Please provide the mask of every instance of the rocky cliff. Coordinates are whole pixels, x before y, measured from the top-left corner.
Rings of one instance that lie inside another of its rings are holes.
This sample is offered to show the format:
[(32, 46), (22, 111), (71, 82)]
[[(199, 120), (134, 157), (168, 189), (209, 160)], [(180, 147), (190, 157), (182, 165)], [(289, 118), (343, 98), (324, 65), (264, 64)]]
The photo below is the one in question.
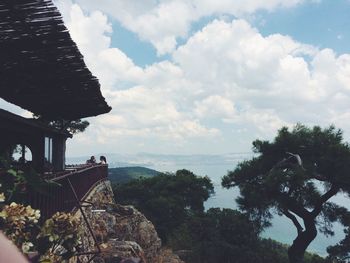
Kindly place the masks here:
[(94, 256), (93, 262), (104, 263), (132, 262), (147, 263), (185, 263), (169, 249), (162, 248), (161, 241), (157, 234), (153, 224), (141, 213), (131, 206), (123, 206), (115, 203), (113, 193), (109, 181), (107, 181), (97, 185), (87, 196), (83, 205), (83, 210), (84, 216), (79, 209), (75, 214), (81, 218), (83, 233), (82, 248), (82, 253), (92, 253), (91, 255), (81, 256), (79, 260), (86, 262), (91, 258), (94, 252), (102, 251)]

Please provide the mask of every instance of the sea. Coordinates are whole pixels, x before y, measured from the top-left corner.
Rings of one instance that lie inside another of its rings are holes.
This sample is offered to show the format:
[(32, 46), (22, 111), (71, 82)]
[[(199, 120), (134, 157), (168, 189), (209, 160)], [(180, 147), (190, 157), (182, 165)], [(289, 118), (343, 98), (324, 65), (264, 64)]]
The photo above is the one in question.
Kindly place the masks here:
[[(238, 209), (235, 200), (239, 194), (239, 188), (227, 189), (221, 187), (221, 178), (229, 171), (234, 169), (235, 165), (221, 164), (212, 164), (196, 165), (186, 164), (185, 167), (177, 165), (163, 164), (159, 165), (151, 165), (146, 167), (163, 172), (174, 172), (180, 169), (186, 169), (191, 171), (197, 175), (204, 176), (208, 176), (213, 182), (215, 189), (215, 194), (205, 202), (205, 209), (214, 208), (214, 207), (225, 208)], [(283, 216), (278, 216), (276, 213), (272, 221), (272, 226), (266, 229), (261, 236), (265, 238), (270, 238), (286, 244), (291, 244), (296, 237), (297, 233), (295, 228), (287, 217)], [(322, 256), (326, 256), (327, 252), (326, 250), (329, 245), (334, 245), (344, 238), (343, 228), (339, 223), (335, 223), (333, 229), (336, 235), (329, 237), (327, 237), (319, 232), (315, 240), (310, 245), (308, 249), (309, 252), (317, 253)], [(330, 200), (350, 209), (350, 203), (348, 198), (341, 194), (339, 194)]]

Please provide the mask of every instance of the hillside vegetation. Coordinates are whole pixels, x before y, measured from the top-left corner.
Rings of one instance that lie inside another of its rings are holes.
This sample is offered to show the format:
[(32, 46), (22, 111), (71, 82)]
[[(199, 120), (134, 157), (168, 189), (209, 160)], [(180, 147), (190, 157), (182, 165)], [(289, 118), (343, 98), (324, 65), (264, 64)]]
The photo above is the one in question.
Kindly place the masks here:
[(143, 167), (136, 166), (134, 167), (124, 167), (112, 168), (108, 169), (108, 177), (112, 184), (117, 184), (126, 183), (134, 179), (145, 178), (149, 178), (160, 174), (158, 171), (151, 169)]
[[(182, 258), (188, 263), (210, 263), (214, 262), (233, 263), (244, 263), (248, 262), (263, 263), (283, 263), (288, 262), (287, 246), (270, 239), (260, 239), (256, 224), (245, 214), (237, 210), (212, 208), (205, 212), (203, 204), (213, 192), (213, 185), (208, 177), (200, 177), (187, 170), (180, 170), (173, 174), (161, 174), (148, 178), (142, 177), (141, 179), (133, 180), (125, 184), (114, 184), (113, 189), (118, 201), (124, 204), (133, 205), (144, 214), (155, 226), (164, 244), (179, 252)], [(328, 261), (318, 256), (306, 253), (304, 259), (304, 263), (324, 263)]]

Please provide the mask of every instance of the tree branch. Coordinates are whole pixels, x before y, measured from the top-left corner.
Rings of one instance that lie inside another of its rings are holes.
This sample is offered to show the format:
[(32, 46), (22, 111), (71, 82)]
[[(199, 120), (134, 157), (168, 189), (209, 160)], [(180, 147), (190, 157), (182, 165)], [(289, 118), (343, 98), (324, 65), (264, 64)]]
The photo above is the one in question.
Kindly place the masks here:
[(291, 219), (291, 220), (297, 229), (298, 235), (303, 231), (303, 227), (300, 224), (296, 217), (286, 209), (284, 211), (283, 209), (283, 214), (290, 219)]
[(312, 178), (313, 178), (319, 181), (328, 181), (328, 179), (324, 176), (320, 174), (314, 173), (313, 174)]
[(310, 212), (308, 211), (301, 205), (296, 201), (284, 193), (280, 193), (279, 196), (279, 201), (282, 205), (295, 214), (301, 218), (305, 219), (304, 220), (310, 216)]
[(341, 187), (337, 186), (332, 185), (332, 187), (323, 195), (320, 198), (316, 203), (314, 208), (311, 213), (311, 216), (314, 218), (321, 212), (323, 204), (327, 201), (333, 196), (337, 194), (340, 188)]

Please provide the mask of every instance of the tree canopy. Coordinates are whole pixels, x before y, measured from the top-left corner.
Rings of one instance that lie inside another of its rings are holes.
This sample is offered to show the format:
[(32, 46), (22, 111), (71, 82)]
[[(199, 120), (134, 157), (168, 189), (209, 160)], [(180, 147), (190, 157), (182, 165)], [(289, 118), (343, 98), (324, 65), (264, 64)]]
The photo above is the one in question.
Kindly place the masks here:
[[(239, 263), (253, 262), (258, 263), (285, 263), (287, 259), (287, 246), (272, 240), (259, 238), (254, 223), (250, 221), (248, 216), (236, 210), (215, 208), (204, 211), (203, 203), (212, 191), (212, 186), (208, 178), (195, 176), (191, 171), (181, 170), (173, 174), (160, 174), (150, 178), (145, 178), (114, 186), (114, 192), (119, 202), (134, 205), (152, 221), (166, 246), (178, 252), (181, 257), (185, 262), (192, 263), (232, 262)], [(326, 263), (324, 259), (318, 256), (306, 253), (305, 263)]]
[[(284, 263), (288, 261), (287, 246), (270, 239), (262, 239), (257, 236), (254, 225), (246, 215), (236, 210), (228, 209), (212, 208), (204, 213), (194, 215), (181, 225), (173, 234), (170, 239), (169, 245), (175, 250), (183, 250), (191, 252), (184, 259), (185, 262), (192, 263), (210, 263), (215, 262), (232, 263), (245, 263), (249, 262), (260, 263)], [(305, 259), (305, 263), (326, 263), (327, 261), (319, 256), (314, 254), (306, 253)]]
[[(280, 215), (284, 215), (289, 218), (297, 230), (297, 236), (288, 252), (290, 262), (302, 262), (305, 251), (308, 246), (316, 237), (318, 230), (327, 235), (333, 235), (332, 223), (338, 221), (346, 226), (348, 222), (348, 210), (328, 200), (339, 192), (350, 194), (350, 149), (348, 144), (343, 141), (343, 132), (333, 126), (323, 129), (317, 126), (311, 128), (298, 124), (291, 130), (285, 127), (279, 130), (273, 142), (257, 140), (253, 142), (253, 149), (257, 156), (249, 160), (241, 162), (235, 169), (223, 177), (222, 185), (227, 188), (238, 186), (240, 190), (240, 196), (237, 201), (241, 209), (247, 212), (252, 220), (257, 222), (260, 230), (269, 225), (274, 212)], [(339, 244), (333, 251), (332, 257), (336, 257), (341, 254), (336, 251), (342, 251), (344, 257), (344, 247)]]
[(155, 224), (159, 236), (165, 241), (168, 234), (170, 233), (184, 221), (188, 215), (198, 212), (202, 212), (204, 209), (203, 203), (207, 200), (213, 191), (213, 185), (208, 177), (200, 177), (187, 170), (179, 170), (174, 174), (162, 174), (149, 178), (142, 178), (138, 180), (134, 180), (128, 183), (114, 187), (114, 191), (119, 201), (123, 204), (133, 205), (143, 213)]
[(48, 120), (39, 115), (33, 115), (34, 118), (47, 125), (57, 129), (59, 130), (71, 132), (69, 133), (74, 134), (81, 132), (84, 132), (87, 127), (88, 127), (90, 123), (88, 121), (80, 119), (72, 120), (62, 120), (64, 119), (58, 120)]

